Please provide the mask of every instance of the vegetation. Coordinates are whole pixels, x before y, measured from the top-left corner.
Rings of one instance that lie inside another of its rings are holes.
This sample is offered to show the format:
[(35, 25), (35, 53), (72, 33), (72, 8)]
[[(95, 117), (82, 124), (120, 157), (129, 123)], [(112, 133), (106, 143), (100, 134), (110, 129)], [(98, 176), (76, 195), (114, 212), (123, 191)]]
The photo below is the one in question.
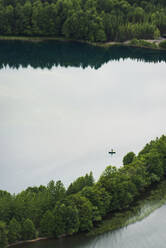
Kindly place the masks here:
[(9, 223), (8, 230), (8, 239), (9, 243), (13, 243), (20, 239), (21, 237), (21, 226), (19, 222), (14, 218), (12, 218)]
[(126, 154), (123, 159), (123, 165), (128, 165), (132, 163), (135, 157), (135, 154), (132, 152), (130, 152)]
[(130, 216), (131, 210), (134, 209), (135, 203), (152, 188), (157, 185), (162, 181), (161, 187), (159, 187), (150, 194), (151, 200), (156, 193), (158, 197), (162, 199), (166, 183), (165, 177), (166, 173), (166, 136), (162, 136), (152, 141), (143, 148), (137, 156), (132, 152), (128, 153), (123, 159), (124, 165), (118, 169), (112, 166), (107, 167), (97, 182), (95, 183), (92, 173), (86, 175), (75, 180), (66, 190), (61, 181), (54, 182), (53, 180), (49, 182), (47, 186), (34, 187), (30, 187), (15, 196), (5, 191), (0, 190), (0, 248), (5, 248), (7, 245), (7, 238), (9, 243), (15, 242), (21, 240), (25, 240), (34, 239), (38, 234), (42, 237), (58, 237), (64, 235), (71, 235), (75, 233), (90, 231), (101, 223), (102, 219), (109, 215), (112, 217), (109, 220), (108, 226), (104, 226), (103, 231), (106, 228), (111, 230), (117, 227), (125, 225), (126, 220), (126, 216)]
[(86, 234), (89, 236), (98, 235), (106, 232), (115, 230), (119, 228), (121, 228), (141, 220), (150, 214), (155, 210), (165, 204), (166, 200), (166, 180), (160, 182), (160, 183), (155, 185), (144, 193), (127, 209), (119, 212), (112, 213), (106, 217), (108, 219), (104, 219), (99, 225), (95, 227), (88, 233)]
[(154, 49), (158, 49), (158, 47), (155, 43), (154, 41), (153, 43), (143, 40), (133, 39), (128, 43), (133, 46), (142, 47)]
[(135, 38), (144, 39), (152, 39), (158, 37), (166, 32), (166, 4), (165, 0), (102, 0), (45, 0), (0, 0), (0, 35), (9, 36), (48, 36), (63, 37), (78, 40), (84, 40), (93, 42), (116, 41), (122, 41)]
[(2, 248), (6, 247), (8, 242), (7, 239), (7, 233), (6, 226), (4, 222), (0, 221), (0, 248)]
[(36, 230), (34, 225), (32, 221), (28, 218), (27, 219), (23, 221), (22, 230), (22, 236), (23, 240), (31, 240), (35, 238), (36, 238)]
[(161, 41), (163, 42), (160, 42), (159, 47), (160, 45), (160, 48), (166, 49), (166, 41)]

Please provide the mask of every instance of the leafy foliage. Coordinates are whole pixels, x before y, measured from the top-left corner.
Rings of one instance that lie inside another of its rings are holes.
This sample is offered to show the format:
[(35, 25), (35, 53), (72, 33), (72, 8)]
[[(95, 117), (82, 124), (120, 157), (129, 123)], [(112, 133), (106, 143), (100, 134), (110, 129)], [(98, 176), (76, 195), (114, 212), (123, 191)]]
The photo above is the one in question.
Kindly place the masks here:
[(67, 38), (78, 40), (85, 40), (93, 42), (102, 42), (112, 40), (116, 40), (121, 41), (134, 38), (145, 39), (152, 39), (158, 37), (166, 31), (166, 5), (165, 1), (149, 1), (125, 0), (121, 1), (115, 0), (65, 0), (48, 0), (44, 1), (40, 0), (26, 0), (22, 1), (18, 0), (10, 1), (6, 1), (0, 0), (0, 35), (13, 35), (36, 36), (63, 36)]
[(14, 218), (12, 218), (9, 224), (8, 229), (8, 241), (11, 243), (13, 243), (19, 240), (20, 240), (21, 234), (21, 226), (19, 222), (16, 222), (18, 221)]
[(0, 248), (3, 248), (7, 247), (7, 242), (8, 244), (7, 239), (7, 232), (5, 223), (0, 221)]
[(46, 237), (53, 237), (54, 235), (54, 229), (55, 223), (54, 225), (55, 220), (53, 215), (51, 211), (49, 209), (44, 215), (41, 220), (40, 225), (40, 235)]
[(30, 219), (26, 219), (23, 223), (22, 230), (22, 236), (24, 240), (31, 240), (35, 238), (36, 238), (36, 232), (35, 227), (33, 223)]
[(126, 154), (123, 159), (123, 165), (127, 165), (132, 163), (135, 157), (135, 154), (132, 152), (130, 152)]
[(163, 42), (160, 42), (159, 46), (162, 48), (166, 49), (166, 41), (161, 41)]
[(67, 190), (67, 193), (68, 195), (76, 193), (80, 191), (86, 186), (92, 186), (94, 183), (94, 179), (91, 171), (89, 175), (87, 174), (83, 177), (81, 177), (77, 178), (74, 182), (70, 184)]

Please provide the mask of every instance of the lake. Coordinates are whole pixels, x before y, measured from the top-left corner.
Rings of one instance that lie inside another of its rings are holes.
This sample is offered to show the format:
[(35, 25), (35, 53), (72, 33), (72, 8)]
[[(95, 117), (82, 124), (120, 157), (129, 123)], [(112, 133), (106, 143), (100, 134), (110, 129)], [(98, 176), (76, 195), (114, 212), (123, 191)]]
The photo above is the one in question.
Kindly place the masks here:
[[(17, 41), (0, 41), (0, 153), (0, 164), (1, 168), (0, 179), (0, 189), (6, 190), (12, 193), (21, 191), (29, 186), (38, 186), (42, 184), (46, 185), (51, 180), (62, 180), (66, 187), (76, 178), (92, 171), (96, 180), (100, 175), (109, 164), (121, 167), (123, 157), (126, 153), (132, 151), (136, 153), (150, 140), (165, 134), (166, 120), (165, 110), (166, 106), (166, 52), (124, 47), (117, 47), (106, 49), (78, 43), (69, 43), (51, 42), (34, 43)], [(112, 147), (117, 153), (111, 157), (108, 152)], [(109, 247), (100, 245), (95, 247)]]

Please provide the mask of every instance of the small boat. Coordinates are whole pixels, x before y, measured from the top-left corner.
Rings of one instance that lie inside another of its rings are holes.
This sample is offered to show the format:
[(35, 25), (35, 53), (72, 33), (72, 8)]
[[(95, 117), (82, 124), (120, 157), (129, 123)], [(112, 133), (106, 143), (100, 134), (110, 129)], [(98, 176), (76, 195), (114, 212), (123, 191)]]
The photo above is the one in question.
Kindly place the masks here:
[(112, 155), (116, 153), (112, 148), (111, 151), (107, 152)]

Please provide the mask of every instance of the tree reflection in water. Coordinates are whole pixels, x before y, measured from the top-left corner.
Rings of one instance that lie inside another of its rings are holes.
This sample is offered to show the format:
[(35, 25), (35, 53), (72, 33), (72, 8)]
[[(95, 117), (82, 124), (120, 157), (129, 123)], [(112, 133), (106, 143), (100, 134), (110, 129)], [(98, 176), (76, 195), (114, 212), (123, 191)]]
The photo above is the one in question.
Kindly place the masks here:
[(89, 66), (92, 68), (97, 69), (101, 67), (104, 64), (110, 61), (118, 61), (121, 59), (125, 59), (130, 58), (138, 61), (159, 63), (158, 62), (166, 61), (166, 52), (164, 51), (146, 49), (129, 47), (118, 47), (106, 48), (90, 46), (91, 45), (75, 42), (66, 42), (50, 41), (40, 42), (10, 41), (0, 41), (0, 68), (3, 68), (7, 66), (11, 68), (18, 68), (21, 66), (25, 68), (29, 66), (36, 68), (46, 68), (50, 69), (54, 66), (59, 66), (68, 67), (68, 66), (85, 68)]

